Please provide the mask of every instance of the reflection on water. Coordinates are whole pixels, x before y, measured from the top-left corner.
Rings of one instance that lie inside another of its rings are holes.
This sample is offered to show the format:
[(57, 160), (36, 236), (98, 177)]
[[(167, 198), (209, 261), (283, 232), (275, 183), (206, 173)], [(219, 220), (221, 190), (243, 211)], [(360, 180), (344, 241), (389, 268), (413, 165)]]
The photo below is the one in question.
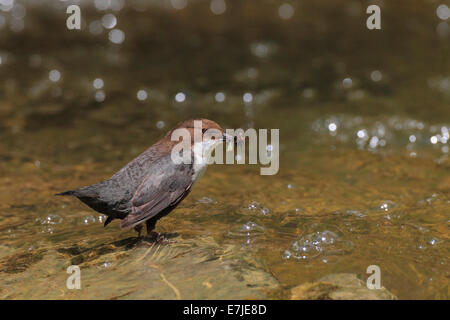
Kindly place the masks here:
[[(421, 298), (448, 299), (448, 249), (450, 214), (450, 123), (449, 26), (444, 2), (399, 1), (382, 4), (382, 31), (370, 32), (365, 27), (365, 9), (358, 1), (324, 1), (305, 2), (263, 1), (257, 8), (248, 1), (82, 1), (82, 31), (68, 31), (65, 27), (65, 1), (43, 1), (38, 4), (15, 0), (0, 4), (0, 298), (201, 298), (289, 298), (291, 288), (336, 273), (354, 273), (365, 279), (368, 265), (380, 265), (383, 285), (400, 298)], [(161, 220), (157, 227), (171, 242), (165, 245), (149, 244), (136, 239), (134, 231), (121, 231), (116, 222), (103, 229), (104, 218), (73, 199), (55, 198), (55, 192), (104, 180), (155, 141), (180, 120), (199, 116), (213, 119), (225, 127), (280, 128), (280, 172), (274, 176), (260, 176), (256, 165), (212, 166), (177, 210)], [(66, 268), (75, 263), (82, 269), (82, 290), (74, 292), (65, 288)]]

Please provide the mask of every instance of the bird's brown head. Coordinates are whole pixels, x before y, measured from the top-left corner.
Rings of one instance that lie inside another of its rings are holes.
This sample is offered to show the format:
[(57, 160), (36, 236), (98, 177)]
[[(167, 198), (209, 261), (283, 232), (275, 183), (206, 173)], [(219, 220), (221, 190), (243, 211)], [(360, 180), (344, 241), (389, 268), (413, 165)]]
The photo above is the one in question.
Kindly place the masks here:
[(191, 137), (191, 142), (194, 143), (194, 139), (197, 138), (204, 140), (206, 139), (211, 140), (217, 139), (224, 140), (226, 139), (226, 135), (220, 125), (214, 121), (207, 119), (192, 119), (181, 122), (177, 124), (177, 126), (167, 133), (166, 137), (170, 138), (175, 130), (180, 129), (186, 129), (189, 133)]
[(217, 130), (223, 135), (224, 131), (219, 124), (218, 124), (214, 121), (208, 119), (204, 119), (200, 118), (201, 119), (192, 119), (184, 121), (178, 124), (175, 129), (180, 128), (184, 128), (188, 129), (193, 135), (195, 127), (197, 126), (197, 128), (201, 128), (202, 134), (205, 134), (207, 130)]
[(158, 153), (167, 153), (172, 151), (172, 148), (182, 141), (191, 141), (191, 146), (193, 147), (197, 144), (201, 144), (205, 153), (210, 153), (213, 148), (223, 142), (226, 142), (228, 147), (230, 142), (236, 144), (236, 139), (235, 137), (224, 132), (220, 125), (213, 121), (208, 119), (192, 119), (181, 122), (166, 134), (164, 138), (159, 141), (154, 145)]

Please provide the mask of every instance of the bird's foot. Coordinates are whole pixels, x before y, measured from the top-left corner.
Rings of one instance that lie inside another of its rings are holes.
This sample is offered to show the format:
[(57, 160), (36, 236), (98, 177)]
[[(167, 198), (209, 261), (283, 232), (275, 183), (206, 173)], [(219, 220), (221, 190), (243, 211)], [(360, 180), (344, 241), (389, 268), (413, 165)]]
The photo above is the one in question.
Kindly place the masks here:
[(149, 233), (148, 233), (144, 240), (152, 243), (161, 244), (168, 244), (176, 242), (175, 240), (170, 240), (166, 238), (163, 234), (153, 231)]

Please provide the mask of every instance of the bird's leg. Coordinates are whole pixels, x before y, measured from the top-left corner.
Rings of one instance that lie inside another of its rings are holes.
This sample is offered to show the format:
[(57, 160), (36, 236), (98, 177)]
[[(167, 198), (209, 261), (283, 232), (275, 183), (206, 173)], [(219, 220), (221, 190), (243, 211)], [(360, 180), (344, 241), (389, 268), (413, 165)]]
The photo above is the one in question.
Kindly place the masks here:
[(138, 232), (138, 238), (142, 237), (141, 236), (141, 232), (143, 227), (142, 224), (138, 224), (140, 225), (136, 225), (134, 228), (135, 231)]
[(160, 236), (158, 232), (153, 231), (157, 222), (152, 219), (150, 219), (146, 221), (147, 238), (151, 239), (152, 240), (157, 241), (159, 237)]
[(155, 242), (159, 244), (167, 244), (177, 242), (172, 240), (167, 239), (161, 234), (157, 232), (153, 231), (155, 227), (157, 220), (151, 219), (150, 219), (146, 221), (147, 233), (147, 238), (150, 240)]

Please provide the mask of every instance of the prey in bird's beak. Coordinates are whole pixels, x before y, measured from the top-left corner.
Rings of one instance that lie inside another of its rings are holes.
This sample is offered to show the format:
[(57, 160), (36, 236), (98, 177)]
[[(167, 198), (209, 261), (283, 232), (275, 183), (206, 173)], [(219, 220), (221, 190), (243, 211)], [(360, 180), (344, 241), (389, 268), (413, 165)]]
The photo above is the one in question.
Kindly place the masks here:
[(225, 144), (226, 142), (226, 151), (232, 151), (233, 149), (242, 139), (236, 135), (231, 135), (224, 132), (223, 135), (222, 140)]

